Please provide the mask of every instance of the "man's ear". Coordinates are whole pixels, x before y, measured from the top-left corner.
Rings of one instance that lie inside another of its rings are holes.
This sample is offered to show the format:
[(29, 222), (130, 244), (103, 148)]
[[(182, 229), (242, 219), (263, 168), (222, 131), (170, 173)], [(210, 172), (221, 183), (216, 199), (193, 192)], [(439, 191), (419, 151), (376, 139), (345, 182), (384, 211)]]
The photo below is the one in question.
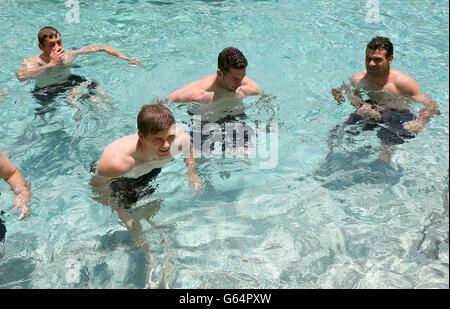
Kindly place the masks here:
[(139, 131), (138, 132), (138, 136), (140, 140), (143, 140), (144, 138), (143, 134)]
[(223, 78), (223, 72), (219, 69), (217, 69), (217, 76), (221, 78)]
[(38, 46), (42, 52), (43, 50), (44, 52), (44, 48), (45, 49), (43, 44), (39, 43), (38, 42)]
[(390, 65), (393, 61), (394, 57), (395, 56), (391, 55), (388, 60), (389, 64)]

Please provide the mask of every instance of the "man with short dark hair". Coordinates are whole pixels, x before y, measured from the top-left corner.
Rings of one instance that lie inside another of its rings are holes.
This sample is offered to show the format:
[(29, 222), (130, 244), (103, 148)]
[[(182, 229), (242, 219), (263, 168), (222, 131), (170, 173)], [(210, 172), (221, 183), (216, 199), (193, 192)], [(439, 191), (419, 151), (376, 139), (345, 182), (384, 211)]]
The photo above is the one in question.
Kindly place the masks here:
[[(381, 140), (384, 150), (379, 158), (389, 163), (390, 157), (388, 146), (404, 143), (404, 138), (411, 138), (422, 130), (431, 117), (440, 113), (435, 104), (429, 97), (422, 93), (418, 84), (413, 78), (399, 71), (390, 68), (393, 58), (394, 49), (390, 39), (383, 37), (375, 37), (367, 44), (365, 61), (366, 71), (353, 75), (351, 79), (351, 85), (345, 84), (339, 88), (332, 90), (332, 94), (339, 103), (345, 101), (342, 91), (344, 90), (350, 101), (356, 108), (356, 112), (351, 115), (344, 125), (360, 123), (366, 123), (365, 128), (378, 128), (378, 135)], [(420, 110), (418, 119), (410, 110), (410, 104), (411, 100), (421, 103), (426, 106)], [(363, 100), (364, 95), (368, 96), (369, 100)], [(350, 92), (350, 86), (355, 88)], [(368, 120), (370, 124), (366, 125)]]
[(74, 50), (65, 51), (59, 31), (52, 27), (43, 27), (38, 34), (39, 47), (42, 53), (31, 58), (25, 58), (22, 62), (23, 67), (16, 72), (16, 76), (20, 81), (24, 81), (28, 79), (36, 79), (35, 88), (33, 94), (40, 104), (45, 106), (49, 103), (53, 101), (55, 97), (62, 93), (70, 91), (71, 95), (66, 99), (75, 106), (79, 107), (77, 101), (83, 94), (81, 88), (86, 86), (90, 90), (95, 89), (100, 94), (106, 98), (101, 92), (99, 85), (95, 82), (89, 82), (84, 78), (70, 73), (70, 65), (78, 55), (96, 52), (104, 52), (128, 61), (133, 64), (141, 64), (143, 63), (133, 58), (131, 58), (107, 45), (101, 46), (89, 46)]
[(184, 87), (170, 94), (167, 98), (174, 102), (188, 102), (211, 103), (225, 97), (243, 97), (262, 94), (260, 87), (252, 80), (246, 76), (247, 60), (241, 51), (233, 47), (227, 47), (218, 55), (218, 67), (216, 75), (209, 75), (201, 80), (195, 81)]
[[(263, 93), (258, 84), (246, 76), (246, 70), (248, 63), (246, 58), (241, 51), (233, 47), (227, 47), (220, 52), (218, 58), (218, 67), (215, 75), (209, 75), (202, 79), (195, 81), (180, 89), (170, 94), (167, 98), (173, 102), (190, 103), (190, 102), (201, 103), (190, 106), (188, 113), (192, 116), (197, 116), (201, 119), (200, 127), (195, 127), (191, 133), (192, 136), (200, 135), (200, 142), (194, 139), (194, 143), (197, 150), (202, 152), (206, 151), (207, 157), (214, 148), (215, 132), (208, 129), (208, 125), (212, 123), (220, 126), (218, 134), (223, 136), (216, 141), (222, 141), (222, 152), (225, 153), (226, 139), (232, 140), (234, 148), (238, 143), (237, 138), (226, 132), (226, 124), (240, 123), (247, 118), (245, 111), (245, 106), (242, 101), (243, 97), (259, 95)], [(203, 146), (206, 141), (212, 142), (208, 149), (203, 149)], [(247, 145), (250, 138), (251, 137), (244, 137), (244, 144)]]

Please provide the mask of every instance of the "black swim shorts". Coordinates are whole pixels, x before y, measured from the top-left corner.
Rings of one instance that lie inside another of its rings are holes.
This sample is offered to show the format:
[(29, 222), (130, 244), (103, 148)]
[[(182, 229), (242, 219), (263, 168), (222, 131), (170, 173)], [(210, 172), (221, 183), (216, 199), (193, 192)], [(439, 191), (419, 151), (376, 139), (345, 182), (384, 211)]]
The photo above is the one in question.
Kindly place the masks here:
[[(151, 195), (157, 188), (159, 186), (155, 185), (153, 186), (148, 184), (152, 181), (158, 176), (161, 171), (161, 168), (155, 168), (149, 172), (137, 178), (122, 177), (114, 178), (110, 181), (110, 188), (112, 192), (111, 196), (117, 198), (120, 205), (126, 209), (128, 209), (141, 198)], [(98, 159), (89, 165), (89, 169), (92, 174), (96, 173)]]
[[(59, 95), (87, 81), (86, 79), (82, 77), (77, 75), (71, 74), (65, 82), (59, 84), (55, 84), (47, 86), (41, 88), (37, 87), (33, 90), (33, 96), (37, 101), (41, 105), (45, 106), (54, 101), (55, 98)], [(96, 81), (91, 81), (87, 87), (89, 91), (87, 95), (88, 97), (92, 95), (91, 90), (96, 88), (98, 84)], [(42, 108), (36, 111), (39, 112), (44, 113), (48, 111), (48, 109), (42, 112)]]
[(0, 242), (4, 242), (5, 240), (6, 230), (7, 232), (6, 227), (4, 221), (0, 218)]
[[(246, 148), (248, 147), (248, 142), (252, 139), (249, 135), (247, 130), (246, 130), (240, 134), (234, 130), (227, 132), (226, 128), (226, 124), (240, 124), (245, 125), (242, 120), (249, 119), (245, 113), (234, 115), (230, 115), (221, 118), (214, 123), (220, 125), (221, 136), (220, 141), (222, 144), (222, 152), (225, 152), (226, 146), (229, 145), (235, 147), (242, 146)], [(215, 130), (206, 133), (204, 131), (208, 129), (207, 125), (211, 123), (206, 121), (201, 121), (200, 128), (194, 128), (190, 131), (190, 135), (192, 139), (194, 145), (194, 149), (198, 152), (204, 151), (208, 151), (208, 149), (204, 149), (203, 145), (207, 141), (211, 142), (209, 152), (212, 152), (214, 149), (214, 145), (213, 141), (219, 141), (212, 136), (215, 134)], [(200, 146), (194, 138), (194, 133), (196, 133), (195, 135), (201, 137), (200, 142)], [(188, 112), (192, 117), (193, 113)], [(201, 147), (201, 149), (197, 148)]]
[(155, 179), (161, 171), (161, 168), (157, 168), (152, 170), (146, 174), (141, 176), (137, 178), (133, 178), (123, 177), (113, 179), (110, 184), (110, 187), (112, 191), (112, 196), (117, 198), (122, 206), (127, 209), (141, 198), (151, 195), (157, 188), (157, 185), (153, 186), (148, 184)]
[(415, 135), (404, 128), (404, 124), (409, 121), (417, 119), (416, 117), (411, 111), (403, 112), (395, 112), (383, 110), (378, 111), (382, 117), (382, 122), (376, 122), (373, 120), (368, 121), (362, 116), (355, 112), (350, 115), (345, 124), (350, 125), (359, 124), (363, 125), (362, 130), (369, 130), (378, 129), (377, 135), (384, 145), (392, 145), (403, 144), (405, 138), (413, 138)]

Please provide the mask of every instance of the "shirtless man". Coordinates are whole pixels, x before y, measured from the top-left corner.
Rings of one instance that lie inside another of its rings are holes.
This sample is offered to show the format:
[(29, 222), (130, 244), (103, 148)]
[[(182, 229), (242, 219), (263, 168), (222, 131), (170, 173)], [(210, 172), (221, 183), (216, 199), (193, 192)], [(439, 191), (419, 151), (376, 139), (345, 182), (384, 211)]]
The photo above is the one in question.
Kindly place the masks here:
[(0, 178), (3, 178), (10, 186), (16, 196), (14, 200), (15, 206), (12, 211), (22, 210), (21, 214), (17, 220), (22, 220), (29, 216), (31, 212), (31, 208), (27, 205), (31, 195), (29, 186), (25, 180), (19, 169), (9, 160), (5, 154), (0, 151)]
[[(259, 95), (263, 94), (258, 84), (246, 76), (247, 60), (241, 51), (233, 47), (228, 47), (221, 51), (218, 57), (218, 68), (215, 75), (209, 75), (202, 79), (195, 81), (180, 89), (170, 94), (167, 98), (173, 102), (187, 103), (194, 102), (200, 104), (192, 104), (189, 108), (188, 113), (192, 116), (199, 116), (201, 121), (200, 127), (193, 125), (193, 131), (191, 132), (196, 150), (209, 155), (214, 148), (213, 140), (218, 141), (215, 137), (215, 132), (208, 130), (208, 124), (213, 123), (219, 125), (221, 131), (219, 135), (222, 143), (222, 154), (225, 154), (225, 150), (226, 140), (232, 141), (234, 150), (239, 143), (235, 137), (231, 136), (232, 131), (227, 134), (226, 127), (226, 123), (237, 123), (247, 118), (245, 114), (245, 106), (242, 101), (243, 97)], [(244, 137), (244, 143), (246, 146), (250, 137)], [(209, 145), (209, 149), (202, 149), (205, 142)], [(199, 141), (193, 137), (198, 135), (201, 137)]]
[[(42, 53), (31, 58), (25, 58), (22, 62), (23, 67), (16, 72), (16, 76), (20, 81), (24, 81), (28, 79), (36, 79), (33, 95), (42, 105), (46, 105), (52, 101), (56, 96), (69, 90), (72, 92), (67, 98), (70, 103), (79, 108), (77, 101), (83, 94), (81, 88), (86, 86), (90, 90), (94, 89), (107, 100), (106, 96), (102, 94), (100, 86), (94, 82), (89, 82), (82, 77), (70, 73), (70, 66), (74, 60), (78, 55), (96, 52), (104, 52), (128, 61), (133, 64), (142, 64), (142, 62), (129, 57), (107, 45), (101, 46), (90, 46), (75, 50), (64, 50), (60, 33), (55, 29), (51, 27), (44, 27), (38, 32), (39, 47)], [(98, 104), (94, 99), (90, 100)]]
[[(372, 123), (375, 127), (381, 127), (378, 133), (383, 145), (383, 151), (379, 158), (389, 163), (390, 157), (388, 146), (404, 143), (403, 138), (410, 138), (421, 131), (432, 116), (440, 114), (435, 104), (429, 97), (422, 93), (417, 82), (411, 77), (399, 71), (390, 68), (393, 58), (393, 46), (388, 38), (380, 37), (375, 37), (367, 44), (365, 64), (366, 71), (352, 75), (351, 84), (355, 89), (351, 92), (349, 85), (345, 84), (339, 88), (332, 90), (332, 94), (338, 102), (346, 101), (341, 91), (344, 90), (350, 101), (356, 108), (356, 112), (346, 121), (345, 125), (354, 124), (363, 119), (373, 120), (378, 124)], [(421, 103), (425, 106), (420, 110), (418, 119), (410, 110), (409, 105), (411, 100)], [(368, 96), (369, 100), (363, 100), (364, 93)]]
[(172, 160), (178, 154), (182, 153), (187, 166), (187, 179), (195, 195), (200, 192), (202, 183), (195, 170), (196, 164), (194, 160), (194, 155), (189, 136), (175, 126), (175, 120), (170, 110), (159, 104), (149, 104), (143, 106), (137, 118), (138, 133), (118, 139), (106, 147), (101, 158), (98, 162), (96, 172), (91, 181), (93, 191), (100, 196), (95, 199), (109, 206), (118, 213), (119, 217), (126, 225), (132, 236), (133, 240), (138, 247), (142, 249), (147, 256), (149, 264), (147, 281), (151, 287), (155, 284), (150, 282), (153, 259), (146, 240), (142, 236), (142, 227), (139, 221), (143, 216), (148, 222), (150, 218), (159, 207), (158, 200), (136, 209), (133, 207), (140, 198), (152, 194), (156, 189), (148, 184), (156, 178), (163, 166)]
[(247, 60), (240, 50), (232, 47), (228, 47), (221, 51), (218, 57), (218, 67), (216, 75), (209, 75), (182, 88), (170, 94), (167, 98), (173, 102), (186, 103), (194, 102), (203, 104), (194, 106), (190, 113), (202, 116), (202, 120), (210, 122), (214, 122), (223, 117), (242, 114), (245, 108), (241, 99), (247, 96), (261, 95), (262, 92), (258, 84), (246, 76)]

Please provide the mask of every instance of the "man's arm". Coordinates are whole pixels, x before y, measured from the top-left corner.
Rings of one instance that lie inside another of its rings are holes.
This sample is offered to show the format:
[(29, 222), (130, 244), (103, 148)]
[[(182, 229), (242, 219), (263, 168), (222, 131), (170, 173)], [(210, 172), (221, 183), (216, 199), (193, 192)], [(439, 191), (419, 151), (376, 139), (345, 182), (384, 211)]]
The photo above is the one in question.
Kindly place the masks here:
[(0, 151), (0, 177), (4, 179), (10, 186), (16, 196), (14, 200), (16, 206), (12, 209), (15, 211), (21, 208), (22, 212), (18, 219), (18, 220), (22, 220), (30, 215), (31, 211), (30, 207), (27, 204), (31, 195), (30, 191), (29, 186), (26, 182), (19, 169)]
[(48, 64), (42, 65), (37, 64), (37, 60), (35, 56), (35, 58), (27, 58), (23, 59), (22, 64), (23, 67), (16, 72), (16, 76), (20, 81), (24, 81), (31, 78), (32, 79), (36, 78), (40, 74), (49, 68), (57, 66), (62, 64), (65, 58), (64, 49), (61, 47), (55, 47), (52, 51), (50, 55), (50, 60)]
[(51, 67), (53, 67), (57, 64), (49, 62), (51, 63), (49, 63), (45, 65), (32, 68), (25, 66), (16, 72), (16, 76), (20, 81), (24, 81), (28, 79), (33, 79), (47, 69)]
[(410, 121), (404, 125), (404, 128), (409, 131), (416, 134), (422, 130), (424, 126), (429, 120), (433, 115), (440, 115), (440, 112), (437, 108), (436, 103), (432, 101), (429, 97), (422, 93), (418, 84), (414, 79), (408, 76), (399, 83), (399, 88), (402, 93), (410, 97), (415, 101), (421, 103), (425, 105), (419, 112), (419, 117), (415, 120)]
[(195, 160), (194, 147), (192, 143), (189, 135), (184, 132), (180, 130), (181, 132), (181, 141), (178, 147), (178, 149), (182, 151), (183, 157), (186, 164), (188, 170), (187, 173), (187, 179), (189, 183), (190, 188), (193, 190), (194, 194), (199, 194), (201, 190), (202, 184), (201, 180), (196, 172), (196, 164)]
[(206, 103), (209, 101), (208, 100), (205, 96), (205, 91), (191, 84), (175, 91), (166, 97), (166, 98), (175, 103), (189, 103), (191, 102)]
[(98, 170), (97, 168), (96, 174), (103, 177), (112, 178), (120, 177), (122, 176), (134, 168), (135, 164), (134, 160), (130, 157), (127, 157), (123, 155), (115, 153), (111, 151), (105, 151), (98, 165)]
[(107, 205), (111, 194), (110, 188), (108, 184), (113, 178), (121, 177), (133, 168), (134, 164), (133, 160), (120, 155), (121, 154), (116, 154), (112, 151), (110, 149), (106, 148), (98, 164), (95, 175), (91, 179), (90, 184), (94, 193), (97, 195), (94, 199), (100, 202), (105, 205)]
[(351, 77), (349, 84), (344, 83), (338, 88), (332, 89), (332, 93), (335, 99), (339, 103), (344, 102), (345, 98), (341, 92), (344, 91), (351, 104), (356, 108), (356, 113), (362, 116), (366, 116), (374, 119), (377, 121), (381, 121), (382, 117), (380, 113), (374, 110), (372, 105), (368, 103), (363, 102), (362, 95), (360, 91), (359, 81), (361, 80), (363, 76), (361, 72), (356, 74)]
[(261, 95), (264, 93), (263, 92), (257, 83), (252, 80), (249, 78), (245, 77), (246, 83), (246, 85), (242, 87), (241, 88), (238, 92), (239, 95), (244, 96), (252, 96)]
[(90, 46), (79, 49), (70, 51), (71, 57), (71, 62), (76, 57), (81, 54), (84, 54), (98, 52), (105, 52), (111, 55), (128, 61), (132, 64), (141, 65), (143, 64), (143, 62), (134, 58), (130, 58), (128, 57), (123, 53), (114, 49), (114, 48), (108, 45), (105, 45), (101, 46)]
[(361, 73), (359, 73), (352, 76), (349, 83), (344, 83), (338, 88), (332, 89), (332, 94), (336, 101), (339, 103), (345, 102), (345, 98), (342, 92), (344, 91), (351, 104), (357, 108), (359, 108), (363, 106), (362, 100), (362, 96), (358, 87), (359, 81), (362, 78)]

